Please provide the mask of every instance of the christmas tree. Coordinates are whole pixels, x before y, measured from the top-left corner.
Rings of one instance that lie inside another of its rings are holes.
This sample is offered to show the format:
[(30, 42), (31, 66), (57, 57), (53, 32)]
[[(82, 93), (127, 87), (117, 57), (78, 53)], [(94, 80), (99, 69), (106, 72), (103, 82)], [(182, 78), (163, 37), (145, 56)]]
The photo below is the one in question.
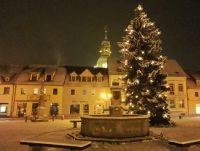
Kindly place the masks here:
[(162, 70), (166, 61), (166, 57), (160, 54), (162, 50), (161, 45), (160, 35), (161, 33), (158, 28), (155, 27), (154, 23), (150, 21), (143, 9), (141, 5), (137, 5), (139, 6), (135, 10), (135, 18), (133, 19), (125, 30), (126, 35), (123, 38), (122, 42), (119, 43), (120, 51), (120, 60), (121, 64), (120, 68), (125, 74), (122, 78), (124, 81), (126, 86), (125, 90), (126, 98), (126, 102), (129, 106), (129, 113), (134, 114), (132, 113), (150, 114), (150, 125), (170, 125), (170, 118), (168, 112), (165, 93), (168, 89), (166, 86), (166, 75), (162, 73)]

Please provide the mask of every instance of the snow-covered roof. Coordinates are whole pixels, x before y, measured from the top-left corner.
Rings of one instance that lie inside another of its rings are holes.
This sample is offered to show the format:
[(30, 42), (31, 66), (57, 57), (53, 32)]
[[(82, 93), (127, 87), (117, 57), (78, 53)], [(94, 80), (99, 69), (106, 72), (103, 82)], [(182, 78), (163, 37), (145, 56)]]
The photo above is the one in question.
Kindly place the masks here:
[(176, 60), (168, 59), (164, 67), (163, 71), (165, 74), (166, 72), (168, 76), (175, 76), (184, 77), (188, 77), (188, 76), (184, 71), (180, 65), (178, 64)]
[[(172, 76), (187, 77), (187, 75), (182, 68), (177, 62), (178, 61), (174, 60), (169, 59), (166, 63), (163, 70), (163, 73), (167, 73), (168, 76)], [(108, 60), (108, 69), (109, 75), (114, 75), (121, 74), (121, 72), (119, 72), (118, 67), (120, 66), (119, 59), (112, 57), (111, 56)]]
[[(16, 83), (19, 84), (41, 84), (42, 81), (44, 81), (44, 86), (45, 84), (52, 85), (63, 85), (65, 80), (66, 72), (65, 68), (61, 67), (52, 66), (48, 65), (30, 65), (21, 72), (16, 80)], [(30, 78), (30, 77), (32, 73), (38, 73), (39, 75), (39, 79), (35, 81), (31, 81)], [(56, 73), (53, 76), (52, 80), (48, 81), (45, 81), (45, 78), (46, 74), (50, 74), (51, 73)]]

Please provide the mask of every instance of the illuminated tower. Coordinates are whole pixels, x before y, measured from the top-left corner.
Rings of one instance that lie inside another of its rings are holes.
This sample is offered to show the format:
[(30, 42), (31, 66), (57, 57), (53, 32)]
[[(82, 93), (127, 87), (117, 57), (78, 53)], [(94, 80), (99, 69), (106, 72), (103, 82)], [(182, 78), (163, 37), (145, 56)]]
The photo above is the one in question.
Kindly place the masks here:
[(105, 27), (105, 37), (101, 44), (101, 47), (99, 53), (100, 53), (100, 57), (98, 59), (95, 67), (98, 67), (107, 68), (107, 62), (109, 55), (110, 57), (111, 51), (111, 45), (109, 40), (108, 42), (107, 33), (107, 27)]

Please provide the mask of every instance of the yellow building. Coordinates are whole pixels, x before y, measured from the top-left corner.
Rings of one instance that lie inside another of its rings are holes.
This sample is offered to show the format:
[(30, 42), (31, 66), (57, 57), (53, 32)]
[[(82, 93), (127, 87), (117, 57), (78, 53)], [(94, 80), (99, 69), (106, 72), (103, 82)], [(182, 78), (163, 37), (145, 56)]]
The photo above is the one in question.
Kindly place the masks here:
[(182, 68), (176, 61), (177, 60), (167, 60), (166, 66), (164, 67), (164, 71), (167, 75), (167, 85), (168, 85), (170, 90), (167, 93), (168, 107), (171, 113), (176, 114), (188, 114), (188, 110), (187, 93), (187, 88), (186, 84), (187, 80), (187, 75)]
[(108, 108), (109, 105), (110, 107), (110, 99), (111, 97), (110, 92), (110, 88), (108, 84), (108, 72), (106, 68), (81, 67), (68, 67), (70, 66), (66, 67), (67, 72), (66, 77), (64, 88), (63, 99), (63, 114), (68, 117), (72, 117), (79, 116), (85, 114), (104, 114), (104, 110)]
[(17, 65), (4, 65), (0, 66), (0, 117), (8, 117), (12, 115), (13, 106), (15, 91), (15, 81), (18, 74), (21, 71), (22, 67)]
[[(170, 88), (170, 90), (171, 91), (167, 92), (167, 101), (169, 109), (171, 114), (179, 114), (177, 115), (184, 114), (188, 114), (188, 109), (187, 94), (186, 83), (187, 75), (183, 70), (179, 64), (174, 60), (168, 60), (164, 68), (164, 70), (163, 72), (167, 74), (167, 79), (166, 77), (167, 84)], [(124, 75), (118, 71), (119, 63), (118, 59), (110, 57), (108, 62), (109, 82), (111, 89), (114, 89), (120, 93), (121, 93), (121, 100), (123, 104), (125, 95), (124, 94), (122, 90), (123, 84), (120, 79), (120, 76)]]
[(200, 114), (200, 73), (198, 72), (192, 72), (187, 74), (190, 76), (187, 80), (187, 87), (188, 103), (188, 111), (190, 115), (193, 115)]
[(42, 96), (45, 106), (45, 115), (48, 116), (54, 114), (58, 116), (62, 114), (62, 109), (63, 91), (63, 87), (66, 74), (66, 72), (65, 68), (55, 66), (41, 65), (31, 65), (27, 67), (21, 72), (16, 80), (15, 84), (16, 90), (15, 94), (14, 105), (13, 116), (18, 117), (22, 117), (26, 115), (30, 116), (34, 114), (35, 114), (39, 101), (41, 97)]

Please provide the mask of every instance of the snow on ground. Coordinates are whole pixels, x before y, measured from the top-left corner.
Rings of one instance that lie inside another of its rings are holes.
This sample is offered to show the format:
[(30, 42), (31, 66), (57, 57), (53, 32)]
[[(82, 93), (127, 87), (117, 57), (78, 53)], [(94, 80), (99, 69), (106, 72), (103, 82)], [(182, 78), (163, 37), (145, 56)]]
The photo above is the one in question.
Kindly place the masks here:
[[(12, 120), (0, 119), (0, 151), (28, 151), (30, 147), (23, 145), (19, 144), (20, 139), (28, 139), (42, 137), (46, 136), (47, 137), (52, 137), (58, 140), (65, 136), (67, 131), (69, 131), (72, 127), (72, 123), (69, 122), (69, 120), (58, 120), (46, 122), (32, 122), (28, 121), (27, 123), (23, 120)], [(93, 142), (92, 146), (84, 150), (85, 151), (131, 151), (135, 150), (140, 151), (200, 151), (200, 145), (193, 145), (189, 147), (178, 147), (173, 145), (169, 145), (166, 140), (151, 140), (153, 141), (148, 141), (129, 143), (113, 144), (109, 143)], [(164, 138), (171, 139), (181, 139), (185, 140), (192, 139), (200, 139), (200, 117), (184, 117), (181, 119), (177, 118), (173, 120), (176, 122), (177, 127), (163, 128), (156, 128), (154, 127), (149, 130), (155, 135), (159, 135), (162, 133), (164, 136)], [(47, 150), (56, 151), (66, 151), (66, 149), (58, 149), (50, 148)]]

